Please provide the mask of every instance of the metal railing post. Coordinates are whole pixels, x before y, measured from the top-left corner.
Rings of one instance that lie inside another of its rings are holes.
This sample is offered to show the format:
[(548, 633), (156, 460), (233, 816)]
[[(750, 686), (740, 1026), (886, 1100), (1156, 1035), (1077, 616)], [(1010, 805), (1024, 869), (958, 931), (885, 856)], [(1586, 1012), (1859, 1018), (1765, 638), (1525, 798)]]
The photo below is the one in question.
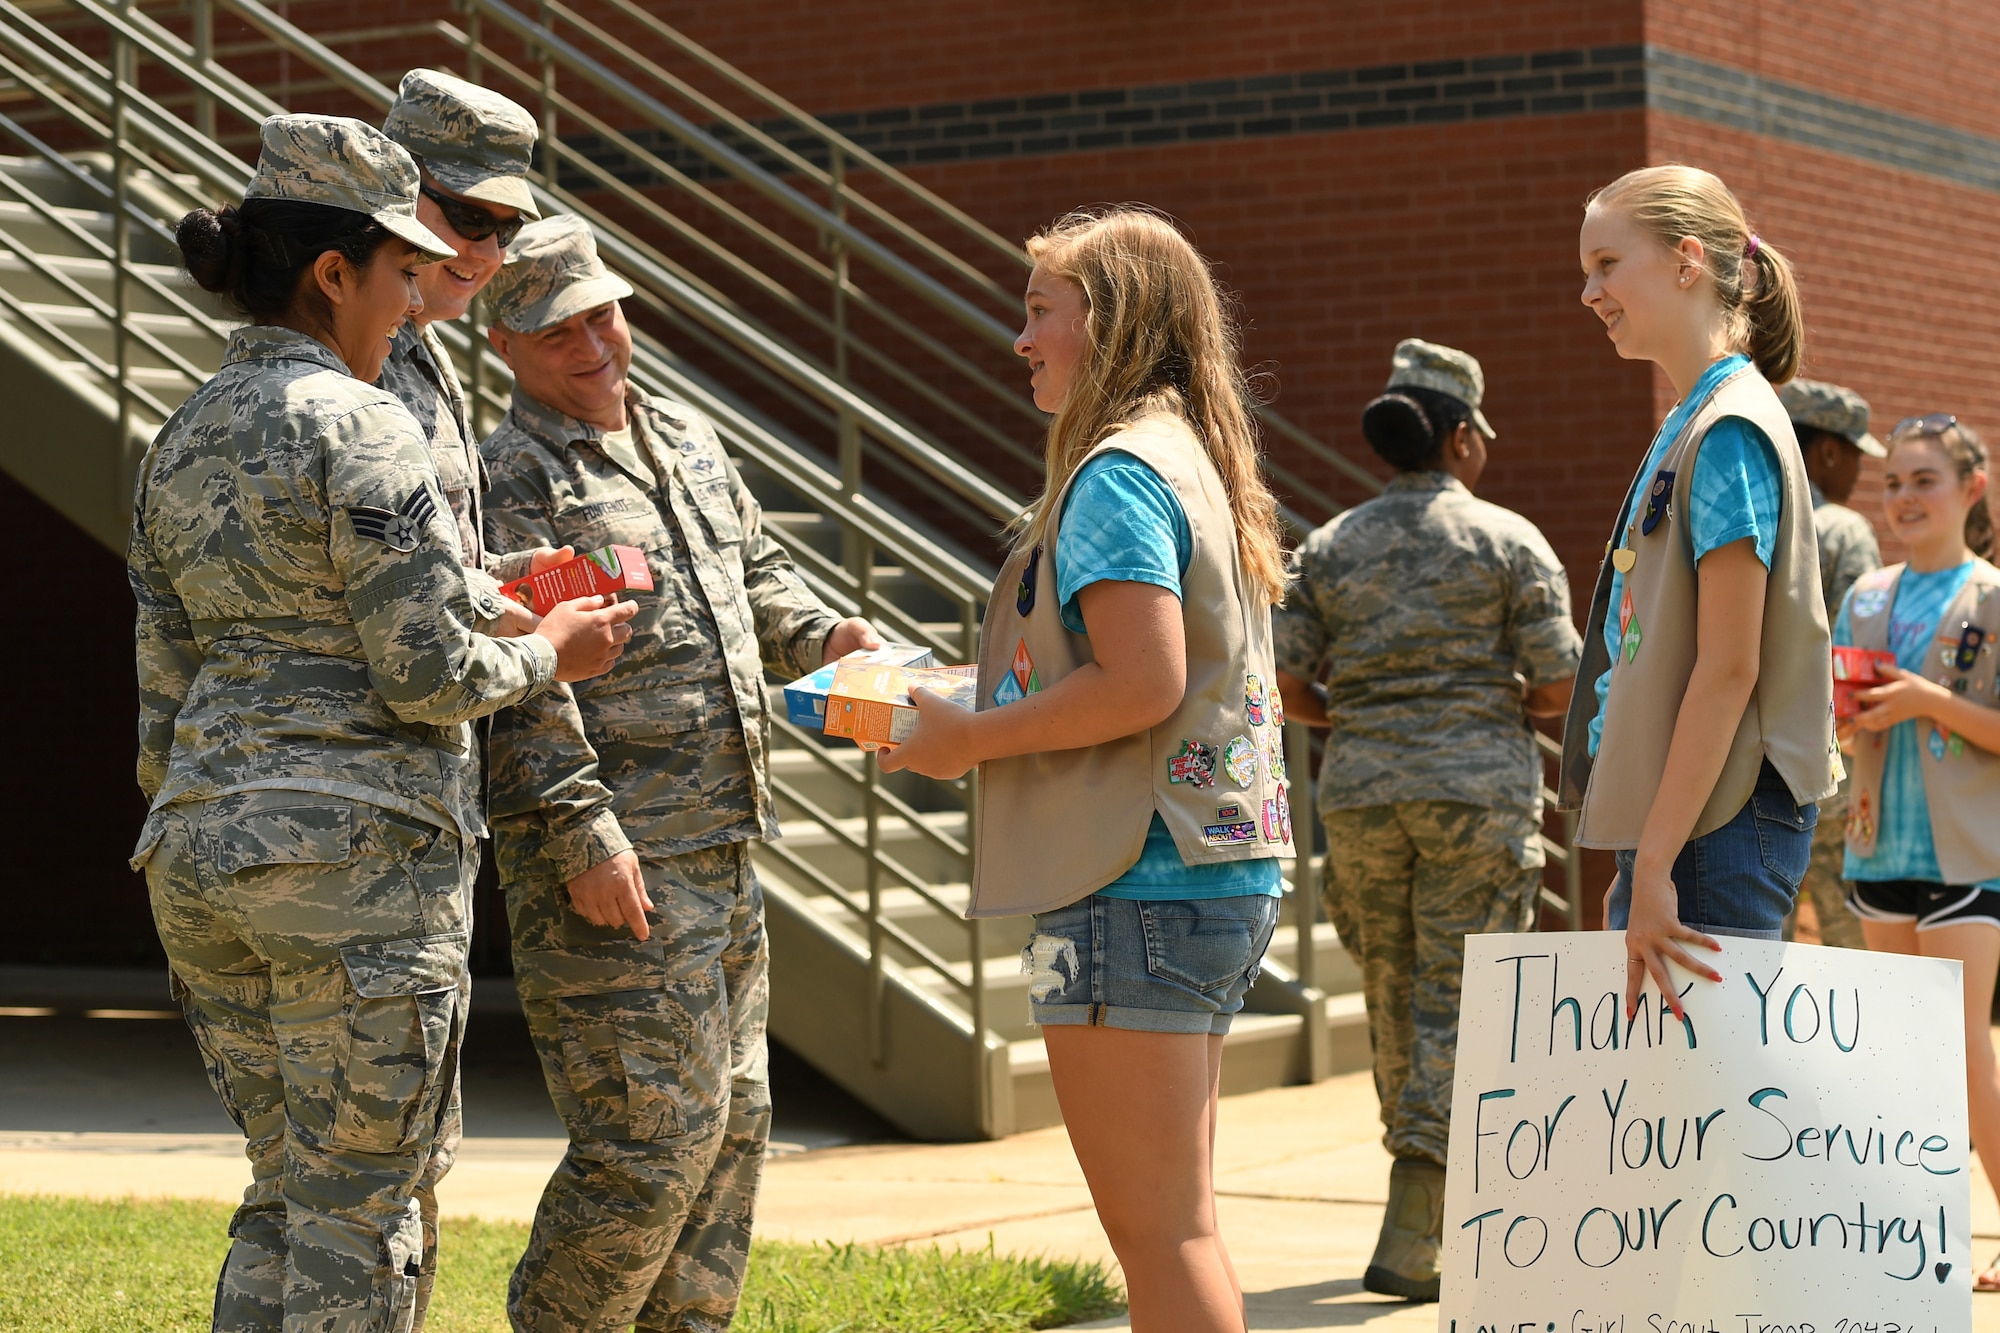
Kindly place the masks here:
[[(550, 190), (559, 187), (559, 157), (557, 132), (557, 110), (555, 101), (556, 75), (555, 52), (551, 46), (544, 44), (540, 48), (541, 68), (542, 141), (545, 179)], [(540, 20), (543, 30), (553, 35), (554, 15), (547, 0), (543, 0), (540, 9)]]
[(880, 809), (879, 790), (881, 776), (876, 754), (868, 751), (863, 758), (864, 779), (864, 877), (868, 918), (868, 947), (867, 1000), (868, 1046), (871, 1060), (879, 1067), (887, 1063), (886, 1037), (885, 980), (887, 936), (882, 915), (882, 890), (880, 856)]
[[(994, 1101), (985, 1041), (989, 1025), (984, 973), (983, 922), (967, 918), (971, 995), (973, 1087), (978, 1123), (986, 1134), (995, 1134), (998, 1127), (993, 1123)], [(978, 794), (978, 771), (976, 767), (958, 784), (966, 820), (964, 845), (968, 849), (964, 869), (969, 891), (972, 872), (971, 850), (977, 846)], [(960, 602), (961, 662), (977, 662), (979, 625), (973, 601)]]
[[(190, 0), (191, 38), (196, 63), (206, 72), (214, 65), (214, 31), (212, 0)], [(216, 135), (216, 111), (214, 97), (197, 86), (194, 99), (195, 127), (206, 138), (213, 139)]]
[[(839, 233), (828, 233), (827, 242), (833, 257), (831, 303), (834, 378), (841, 387), (852, 389), (850, 362), (848, 292), (850, 273), (850, 253)], [(838, 409), (836, 452), (843, 493), (858, 496), (862, 486), (863, 463), (860, 424), (854, 412), (844, 404)], [(872, 553), (863, 537), (849, 528), (842, 531), (842, 563), (862, 590), (861, 614), (869, 615), (867, 567), (872, 564)], [(831, 206), (834, 217), (846, 221), (845, 158), (837, 144), (830, 153)]]
[(468, 81), (478, 84), (482, 78), (482, 64), (480, 54), (482, 38), (482, 14), (477, 0), (463, 0), (463, 7), (466, 14), (466, 65)]
[[(110, 130), (113, 167), (113, 261), (114, 359), (116, 370), (117, 436), (118, 465), (114, 477), (114, 500), (127, 505), (130, 497), (124, 490), (134, 462), (132, 455), (131, 341), (129, 336), (131, 243), (129, 208), (129, 159), (127, 149), (129, 130), (128, 90), (136, 79), (136, 62), (131, 42), (121, 34), (112, 36), (112, 97)], [(125, 0), (120, 8), (129, 10), (132, 0)]]
[(1295, 976), (1301, 988), (1317, 989), (1314, 929), (1320, 903), (1320, 867), (1314, 851), (1318, 826), (1315, 782), (1310, 765), (1310, 735), (1305, 725), (1288, 721), (1284, 727), (1285, 761), (1292, 800), (1291, 804), (1295, 853), (1294, 884), (1294, 907), (1297, 936)]

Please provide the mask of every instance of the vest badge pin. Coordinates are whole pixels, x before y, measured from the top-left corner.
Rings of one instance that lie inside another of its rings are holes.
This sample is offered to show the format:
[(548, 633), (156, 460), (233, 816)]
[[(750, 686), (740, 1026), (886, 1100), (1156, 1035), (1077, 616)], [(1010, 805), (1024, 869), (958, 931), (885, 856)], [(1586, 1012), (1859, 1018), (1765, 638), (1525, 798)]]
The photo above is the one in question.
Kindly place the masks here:
[(1875, 827), (1872, 809), (1871, 794), (1864, 790), (1858, 796), (1850, 808), (1846, 831), (1849, 838), (1865, 846), (1873, 844), (1875, 840)]
[(1977, 663), (1979, 653), (1989, 637), (1987, 630), (1962, 621), (1961, 633), (1957, 641), (1952, 663), (1959, 672), (1971, 671)]
[(1217, 747), (1192, 740), (1184, 740), (1181, 750), (1169, 760), (1168, 773), (1170, 783), (1185, 783), (1197, 788), (1213, 786), (1218, 755)]
[(1249, 723), (1253, 726), (1261, 726), (1265, 724), (1266, 691), (1260, 677), (1253, 673), (1245, 676), (1245, 697)]
[(1039, 562), (1042, 554), (1042, 545), (1036, 544), (1025, 565), (1017, 587), (1016, 600), (1017, 614), (1024, 618), (1029, 615), (1035, 604)]
[(1287, 789), (1280, 785), (1276, 798), (1263, 802), (1262, 818), (1264, 839), (1268, 842), (1282, 844), (1290, 842), (1292, 838), (1291, 817)]
[(1019, 641), (1010, 668), (994, 691), (994, 701), (996, 708), (1019, 700), (1040, 689), (1039, 679), (1024, 639)]
[(1636, 563), (1636, 552), (1632, 547), (1622, 545), (1611, 551), (1611, 561), (1615, 569), (1620, 573), (1629, 573)]
[(1651, 535), (1662, 519), (1669, 511), (1676, 473), (1671, 470), (1661, 470), (1656, 474), (1649, 491), (1641, 526), (1642, 535)]
[(1234, 786), (1240, 789), (1252, 786), (1256, 781), (1258, 762), (1257, 750), (1249, 738), (1240, 735), (1231, 739), (1224, 749), (1222, 758), (1223, 768)]
[(1878, 585), (1867, 587), (1857, 587), (1853, 593), (1850, 605), (1850, 616), (1857, 618), (1867, 618), (1878, 614), (1888, 605), (1890, 592), (1888, 587)]

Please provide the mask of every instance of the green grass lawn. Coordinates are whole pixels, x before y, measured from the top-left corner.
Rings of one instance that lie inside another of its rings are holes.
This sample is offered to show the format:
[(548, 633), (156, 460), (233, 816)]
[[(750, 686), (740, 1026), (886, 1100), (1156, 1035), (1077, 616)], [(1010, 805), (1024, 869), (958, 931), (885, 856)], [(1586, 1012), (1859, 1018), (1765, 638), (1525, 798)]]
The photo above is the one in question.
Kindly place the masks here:
[[(58, 1333), (196, 1333), (207, 1329), (216, 1275), (227, 1244), (228, 1205), (189, 1201), (99, 1201), (0, 1195), (0, 1329)], [(1122, 1294), (1101, 1265), (1000, 1256), (991, 1251), (961, 1252), (757, 1243), (735, 1329), (753, 1333), (996, 1333), (1056, 1327), (1122, 1310)], [(526, 1241), (525, 1225), (447, 1220), (438, 1288), (427, 1327), (433, 1333), (507, 1333), (503, 1305), (507, 1278)]]

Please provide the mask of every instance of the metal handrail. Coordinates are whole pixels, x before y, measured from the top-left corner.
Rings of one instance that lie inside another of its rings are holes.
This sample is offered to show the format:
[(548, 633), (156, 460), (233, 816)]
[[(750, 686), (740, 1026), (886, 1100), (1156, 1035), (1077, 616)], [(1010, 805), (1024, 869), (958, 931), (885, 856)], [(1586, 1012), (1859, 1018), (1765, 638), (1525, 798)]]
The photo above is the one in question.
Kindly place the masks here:
[[(614, 11), (724, 80), (735, 92), (759, 101), (825, 146), (920, 203), (929, 215), (1010, 268), (1026, 267), (1020, 246), (1009, 242), (948, 202), (628, 0), (600, 0)], [(570, 6), (549, 0), (539, 8), (552, 19), (565, 20), (713, 118), (792, 172), (822, 187), (835, 184), (830, 173), (771, 134), (618, 40)], [(928, 259), (945, 267), (980, 294), (1011, 313), (1018, 295), (919, 229), (850, 186), (843, 191), (851, 204)], [(1383, 484), (1374, 474), (1267, 406), (1258, 404), (1256, 414), (1272, 432), (1371, 492)], [(460, 0), (469, 11), (492, 14), (522, 39), (574, 51), (553, 34), (553, 23), (536, 25), (500, 0)], [(1342, 506), (1287, 467), (1266, 459), (1271, 472), (1299, 498), (1311, 501), (1329, 517)], [(713, 134), (682, 135), (684, 123), (653, 122), (713, 161), (724, 151)], [(1011, 349), (1014, 333), (1003, 320), (976, 327), (992, 345)], [(769, 172), (737, 177), (769, 190)]]

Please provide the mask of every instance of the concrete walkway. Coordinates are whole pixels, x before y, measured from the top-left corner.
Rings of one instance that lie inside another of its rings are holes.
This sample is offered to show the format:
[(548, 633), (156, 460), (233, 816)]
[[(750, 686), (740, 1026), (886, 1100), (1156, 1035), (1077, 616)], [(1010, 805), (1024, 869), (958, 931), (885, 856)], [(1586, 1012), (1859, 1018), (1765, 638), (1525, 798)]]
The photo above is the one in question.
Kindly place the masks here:
[[(209, 1094), (179, 1018), (85, 1018), (79, 1013), (19, 1014), (0, 979), (0, 1192), (237, 1198), (248, 1178), (238, 1138)], [(947, 1245), (1112, 1260), (1062, 1129), (1056, 1127), (993, 1143), (931, 1145), (891, 1141), (883, 1126), (798, 1075), (789, 1113), (783, 1095), (760, 1209), (759, 1234), (792, 1240)], [(1358, 1287), (1380, 1218), (1388, 1171), (1369, 1076), (1356, 1073), (1310, 1087), (1277, 1089), (1225, 1099), (1218, 1141), (1218, 1192), (1223, 1228), (1248, 1296), (1252, 1329), (1436, 1329), (1435, 1309), (1373, 1298)], [(509, 1053), (505, 1012), (498, 1008), (481, 1016), (485, 1053), (467, 1069), (468, 1139), (440, 1194), (444, 1215), (526, 1221), (564, 1143), (533, 1066)], [(1972, 1180), (1974, 1230), (1989, 1253), (2000, 1248), (2000, 1213), (1983, 1173)], [(1974, 1302), (1976, 1330), (2000, 1333), (2000, 1296)]]

